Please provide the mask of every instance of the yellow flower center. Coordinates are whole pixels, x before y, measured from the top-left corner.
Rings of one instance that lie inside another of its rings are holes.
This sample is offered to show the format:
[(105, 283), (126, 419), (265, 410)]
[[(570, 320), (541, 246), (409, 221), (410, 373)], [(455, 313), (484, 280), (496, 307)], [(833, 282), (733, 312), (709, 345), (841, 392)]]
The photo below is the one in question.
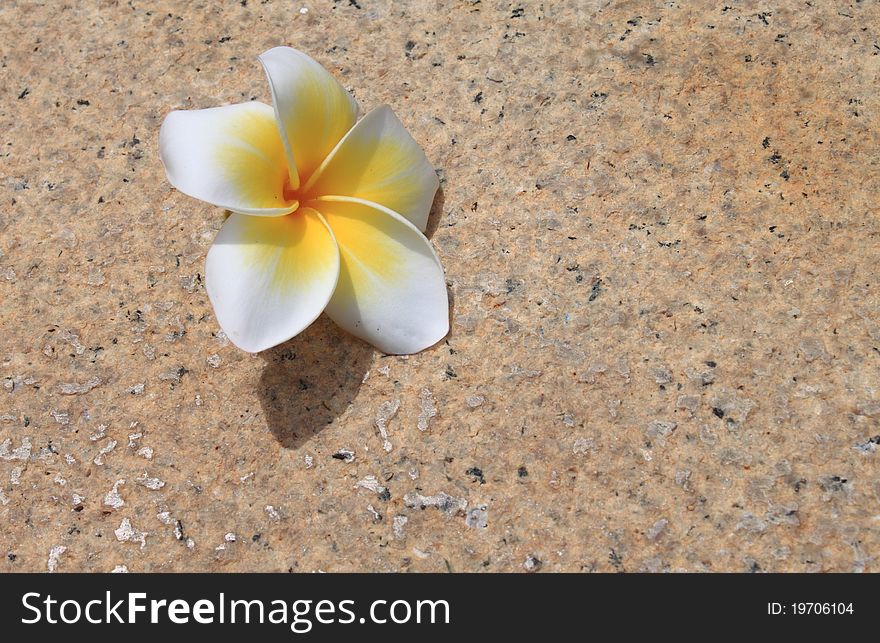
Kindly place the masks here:
[(290, 214), (295, 214), (298, 210), (308, 202), (314, 200), (317, 195), (314, 194), (314, 187), (309, 185), (309, 180), (301, 180), (299, 188), (292, 187), (289, 177), (284, 180), (282, 192), (283, 197), (287, 205), (295, 207)]
[(295, 202), (299, 202), (299, 189), (293, 189), (290, 183), (290, 179), (286, 178), (284, 182), (283, 191), (283, 197), (286, 202), (291, 203)]

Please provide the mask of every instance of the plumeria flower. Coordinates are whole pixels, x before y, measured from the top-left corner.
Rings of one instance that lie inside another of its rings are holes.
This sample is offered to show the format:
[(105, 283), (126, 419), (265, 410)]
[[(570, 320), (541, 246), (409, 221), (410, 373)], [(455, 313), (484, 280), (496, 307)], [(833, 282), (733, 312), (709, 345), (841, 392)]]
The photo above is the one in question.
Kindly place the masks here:
[(301, 332), (324, 312), (342, 328), (389, 354), (413, 354), (434, 344), (448, 333), (448, 300), (442, 266), (423, 232), (439, 182), (426, 156), (388, 106), (377, 107), (357, 122), (358, 104), (319, 63), (297, 50), (279, 46), (259, 56), (269, 80), (274, 108), (257, 101), (193, 111), (171, 111), (160, 131), (160, 153), (169, 182), (181, 192), (230, 211), (206, 258), (206, 289), (220, 325), (234, 345), (253, 353), (278, 345)]

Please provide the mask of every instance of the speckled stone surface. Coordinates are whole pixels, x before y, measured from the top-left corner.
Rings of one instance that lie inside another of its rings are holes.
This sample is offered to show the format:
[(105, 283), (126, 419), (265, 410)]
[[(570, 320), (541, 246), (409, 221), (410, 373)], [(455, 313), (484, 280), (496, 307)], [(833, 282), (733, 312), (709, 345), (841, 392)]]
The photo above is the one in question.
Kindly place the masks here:
[[(0, 14), (0, 376), (0, 569), (8, 571), (362, 571), (878, 571), (880, 551), (880, 316), (878, 312), (878, 93), (880, 10), (876, 2), (381, 2), (372, 0), (169, 2), (3, 3)], [(323, 319), (284, 346), (251, 357), (222, 339), (204, 290), (204, 258), (224, 213), (170, 189), (157, 156), (158, 128), (168, 110), (271, 98), (255, 55), (283, 43), (314, 55), (354, 93), (364, 111), (388, 102), (427, 152), (442, 180), (428, 232), (447, 272), (453, 330), (444, 342), (410, 359), (383, 356)]]

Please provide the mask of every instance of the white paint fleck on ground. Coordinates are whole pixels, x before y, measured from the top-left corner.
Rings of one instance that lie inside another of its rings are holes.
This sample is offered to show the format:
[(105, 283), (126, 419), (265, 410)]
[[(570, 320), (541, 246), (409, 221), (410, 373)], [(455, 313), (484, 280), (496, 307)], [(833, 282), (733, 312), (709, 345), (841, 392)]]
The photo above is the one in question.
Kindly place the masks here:
[(49, 460), (53, 459), (57, 454), (57, 450), (50, 442), (47, 446), (40, 448), (36, 453), (32, 455), (32, 459), (37, 460)]
[(139, 395), (144, 393), (145, 389), (145, 383), (139, 383), (127, 388), (125, 391), (133, 395)]
[[(165, 525), (174, 527), (174, 535), (176, 540), (181, 541), (184, 537), (182, 525), (181, 521), (173, 517), (169, 511), (164, 511), (157, 514), (157, 518)], [(187, 538), (187, 546), (191, 548), (189, 542), (193, 539)]]
[(108, 454), (114, 450), (117, 445), (117, 441), (111, 439), (104, 447), (100, 449), (98, 453), (93, 460), (93, 463), (100, 466), (104, 464), (104, 457)]
[(396, 416), (400, 406), (400, 400), (390, 400), (382, 403), (379, 408), (375, 424), (383, 441), (383, 448), (386, 452), (390, 452), (393, 447), (390, 441), (387, 429), (387, 423)]
[(101, 423), (97, 428), (94, 434), (93, 434), (88, 438), (92, 441), (97, 441), (106, 436), (107, 426)]
[(616, 418), (622, 403), (621, 399), (608, 399), (606, 403), (609, 415), (613, 418)]
[(468, 407), (473, 409), (480, 407), (484, 403), (485, 399), (482, 395), (471, 395), (466, 399), (466, 403)]
[(279, 511), (272, 505), (266, 505), (265, 510), (268, 515), (273, 521), (277, 522), (281, 520), (281, 515)]
[(401, 515), (396, 515), (393, 519), (392, 530), (394, 535), (396, 539), (401, 539), (405, 538), (405, 533), (404, 529), (409, 520), (407, 516)]
[[(31, 376), (27, 376), (17, 375), (19, 376), (8, 377), (4, 379), (3, 385), (8, 391), (13, 392), (19, 391), (24, 386), (33, 386), (37, 384), (38, 380)], [(18, 419), (13, 416), (13, 419)], [(39, 388), (37, 385), (35, 388)]]
[(666, 438), (672, 435), (677, 426), (677, 423), (673, 421), (665, 421), (658, 420), (650, 422), (646, 430), (646, 435), (651, 439), (655, 441), (658, 445), (662, 446), (666, 444)]
[(304, 457), (304, 461), (306, 469), (309, 469), (313, 467), (314, 463), (314, 457), (309, 454), (305, 454)]
[(116, 537), (119, 542), (132, 542), (139, 543), (142, 550), (145, 546), (145, 539), (148, 533), (142, 532), (133, 527), (130, 519), (124, 517), (118, 529), (114, 530)]
[(21, 481), (21, 476), (25, 468), (20, 466), (13, 468), (10, 474), (10, 483), (13, 485), (20, 485)]
[(433, 507), (439, 509), (450, 516), (460, 512), (464, 512), (468, 503), (466, 499), (453, 497), (444, 492), (440, 492), (431, 496), (426, 496), (414, 491), (407, 493), (404, 497), (404, 502), (407, 507), (412, 508), (422, 508)]
[(63, 426), (69, 425), (69, 414), (66, 412), (54, 411), (53, 409), (50, 413), (57, 423)]
[(466, 512), (465, 522), (468, 527), (479, 529), (486, 529), (488, 526), (488, 509), (487, 505), (481, 505), (472, 508)]
[(373, 520), (377, 522), (381, 520), (382, 518), (381, 514), (374, 508), (372, 504), (368, 504), (367, 507), (368, 512), (373, 516)]
[(218, 368), (221, 364), (222, 361), (220, 355), (215, 353), (209, 356), (206, 360), (209, 365), (213, 368)]
[(16, 460), (28, 460), (31, 454), (32, 449), (32, 445), (29, 437), (22, 437), (21, 444), (18, 448), (11, 449), (12, 440), (8, 438), (0, 444), (0, 459), (9, 461)]
[(509, 375), (505, 376), (505, 379), (523, 378), (530, 379), (539, 377), (544, 373), (540, 370), (524, 368), (516, 364), (511, 365), (511, 371)]
[(118, 509), (125, 504), (118, 490), (119, 486), (125, 484), (125, 479), (119, 479), (114, 484), (111, 490), (104, 496), (103, 503), (104, 505), (112, 507), (114, 509)]
[(369, 475), (356, 483), (353, 488), (355, 489), (362, 488), (375, 493), (378, 495), (386, 491), (386, 488), (380, 484), (375, 475)]
[(574, 441), (572, 448), (575, 455), (586, 455), (597, 450), (595, 442), (592, 438), (579, 438)]
[(110, 573), (129, 573), (127, 566), (123, 565), (116, 565)]
[(529, 555), (523, 563), (523, 567), (527, 572), (532, 573), (539, 571), (543, 565), (543, 563), (540, 559), (533, 555)]
[(143, 446), (137, 450), (136, 455), (143, 457), (148, 460), (151, 460), (153, 457), (154, 451), (152, 447), (147, 446)]
[(70, 383), (63, 383), (59, 385), (58, 390), (61, 395), (79, 395), (87, 393), (102, 384), (101, 378), (94, 377), (82, 384), (74, 382)]
[(178, 367), (167, 370), (159, 375), (159, 380), (171, 382), (172, 388), (179, 385), (181, 382), (181, 378), (184, 373), (181, 367)]
[(80, 341), (78, 335), (69, 329), (64, 329), (59, 335), (61, 339), (70, 344), (78, 355), (82, 355), (86, 349), (84, 345)]
[(140, 485), (152, 490), (158, 490), (165, 486), (165, 482), (158, 478), (149, 476), (145, 473), (144, 473), (135, 480)]
[[(228, 532), (224, 537), (224, 542), (219, 545), (215, 548), (215, 552), (222, 552), (228, 549), (237, 539), (236, 535), (232, 532)], [(186, 544), (189, 546), (189, 543)], [(219, 556), (220, 554), (216, 554)]]
[(56, 545), (51, 548), (49, 552), (47, 564), (48, 572), (53, 573), (55, 572), (61, 555), (67, 551), (67, 547), (62, 545)]
[(429, 427), (430, 422), (438, 413), (436, 403), (431, 392), (428, 388), (423, 388), (420, 393), (419, 397), (420, 401), (420, 412), (418, 417), (417, 426), (420, 431), (426, 431)]

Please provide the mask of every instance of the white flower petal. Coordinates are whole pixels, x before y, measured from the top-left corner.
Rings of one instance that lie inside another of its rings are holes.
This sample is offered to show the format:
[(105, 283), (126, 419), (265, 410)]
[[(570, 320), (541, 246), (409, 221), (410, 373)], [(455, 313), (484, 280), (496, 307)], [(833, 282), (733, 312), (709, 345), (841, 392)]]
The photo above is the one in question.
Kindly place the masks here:
[(368, 114), (351, 129), (304, 188), (303, 193), (316, 197), (335, 195), (354, 197), (377, 203), (404, 216), (420, 230), (424, 232), (435, 193), (439, 185), (437, 175), (422, 150), (388, 106), (381, 106)]
[(358, 109), (357, 104), (344, 88), (318, 63), (304, 53), (288, 47), (276, 47), (258, 57), (266, 72), (272, 92), (274, 106), (290, 162), (290, 184), (295, 189), (307, 180), (324, 159), (355, 123)]
[(309, 203), (322, 213), (330, 226), (339, 245), (340, 261), (340, 275), (336, 289), (325, 312), (347, 331), (389, 354), (412, 354), (433, 345), (445, 336), (449, 330), (448, 315), (448, 299), (443, 270), (429, 242), (414, 225), (395, 212), (376, 204), (352, 198), (338, 197), (325, 197)]
[(160, 130), (159, 150), (170, 184), (185, 194), (235, 212), (254, 215), (279, 216), (291, 212), (296, 206), (296, 201), (285, 197), (285, 184), (287, 180), (287, 164), (283, 145), (271, 107), (257, 101), (208, 109), (170, 112)]
[(225, 222), (208, 254), (206, 265), (206, 288), (220, 326), (235, 345), (248, 352), (257, 352), (284, 342), (302, 331), (320, 315), (334, 291), (339, 273), (339, 253), (333, 236), (321, 215), (310, 208), (301, 208), (289, 216), (273, 218), (243, 216), (234, 214)]

